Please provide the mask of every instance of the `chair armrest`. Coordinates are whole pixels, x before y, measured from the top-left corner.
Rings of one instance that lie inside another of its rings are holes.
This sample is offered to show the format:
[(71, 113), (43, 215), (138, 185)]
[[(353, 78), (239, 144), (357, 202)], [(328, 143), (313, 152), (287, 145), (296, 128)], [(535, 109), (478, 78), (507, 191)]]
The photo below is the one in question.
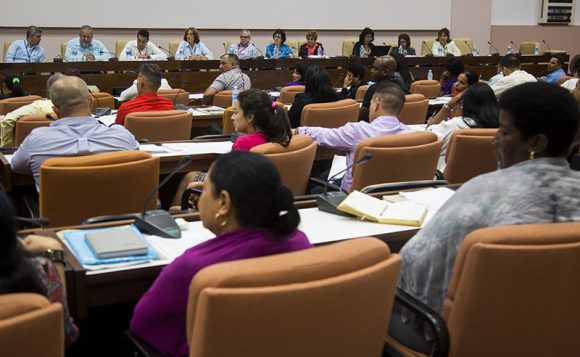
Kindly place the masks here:
[(124, 220), (130, 220), (134, 219), (139, 216), (141, 215), (137, 213), (131, 213), (129, 214), (125, 214), (109, 215), (93, 217), (87, 219), (82, 222), (83, 225), (88, 224), (107, 222), (117, 221)]
[(396, 191), (414, 189), (430, 187), (442, 186), (450, 184), (444, 180), (426, 180), (424, 181), (419, 181), (399, 182), (387, 183), (365, 186), (360, 192), (368, 194), (372, 193), (387, 191)]
[(442, 171), (441, 173), (441, 171), (437, 169), (435, 173), (435, 178), (438, 180), (445, 180), (443, 173)]
[[(398, 287), (395, 297), (392, 315), (388, 330), (388, 335), (404, 345), (423, 353), (436, 357), (443, 357), (448, 355), (449, 347), (449, 333), (445, 322), (441, 316), (435, 311), (414, 297), (399, 288)], [(411, 318), (404, 318), (401, 314), (401, 307), (413, 317)], [(426, 325), (430, 327), (428, 335), (430, 341), (427, 340), (423, 326)]]
[(329, 182), (324, 180), (317, 177), (310, 177), (310, 181), (311, 181), (322, 186), (328, 186), (328, 187), (333, 189), (333, 190), (342, 192), (343, 190), (338, 186)]
[(204, 135), (198, 136), (193, 138), (193, 140), (197, 140), (202, 141), (217, 139), (224, 139), (231, 140), (232, 134), (207, 134), (209, 135)]

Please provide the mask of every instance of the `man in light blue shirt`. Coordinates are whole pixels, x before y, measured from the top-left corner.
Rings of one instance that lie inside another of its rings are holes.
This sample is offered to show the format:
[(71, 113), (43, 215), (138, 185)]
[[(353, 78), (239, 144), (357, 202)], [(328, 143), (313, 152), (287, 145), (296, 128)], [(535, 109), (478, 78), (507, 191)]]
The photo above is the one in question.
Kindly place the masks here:
[(5, 62), (9, 63), (24, 62), (43, 62), (45, 58), (44, 49), (39, 44), (41, 40), (42, 31), (39, 27), (33, 26), (28, 26), (26, 33), (26, 39), (14, 41), (7, 49), (5, 57)]
[(73, 38), (67, 42), (64, 60), (68, 62), (97, 61), (106, 61), (111, 58), (111, 54), (101, 41), (93, 39), (93, 28), (88, 25), (83, 25), (80, 30), (78, 38)]
[(564, 59), (560, 54), (553, 55), (548, 63), (548, 75), (542, 77), (538, 80), (549, 83), (556, 84), (560, 77), (566, 76), (565, 72), (562, 68), (564, 63)]
[(258, 48), (251, 42), (251, 34), (249, 30), (245, 29), (241, 31), (239, 43), (233, 43), (229, 48), (227, 52), (229, 54), (233, 54), (237, 55), (240, 60), (251, 59), (258, 57), (261, 55)]
[(38, 190), (40, 170), (42, 163), (49, 158), (58, 157), (88, 155), (99, 153), (128, 150), (139, 150), (139, 145), (132, 134), (125, 127), (118, 125), (109, 127), (100, 123), (91, 116), (91, 98), (86, 84), (82, 79), (72, 76), (63, 76), (56, 80), (50, 88), (49, 94), (53, 105), (53, 109), (59, 118), (47, 127), (37, 128), (29, 134), (14, 154), (11, 164), (13, 172), (28, 175), (33, 174)]

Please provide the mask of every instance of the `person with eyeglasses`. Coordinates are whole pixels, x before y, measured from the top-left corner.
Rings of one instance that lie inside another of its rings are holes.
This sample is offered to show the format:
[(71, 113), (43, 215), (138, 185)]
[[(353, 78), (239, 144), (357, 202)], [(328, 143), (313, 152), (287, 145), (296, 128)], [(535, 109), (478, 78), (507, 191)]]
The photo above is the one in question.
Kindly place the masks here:
[(294, 57), (295, 53), (293, 49), (285, 43), (286, 39), (286, 32), (280, 29), (276, 29), (273, 34), (273, 38), (274, 42), (266, 46), (266, 52), (265, 57), (268, 58)]
[(299, 57), (306, 58), (309, 56), (324, 56), (324, 49), (321, 43), (317, 42), (318, 35), (316, 31), (310, 29), (306, 35), (307, 43), (301, 45), (299, 51)]
[(227, 54), (235, 54), (240, 60), (251, 59), (258, 57), (262, 55), (259, 50), (251, 41), (251, 34), (249, 30), (245, 29), (240, 32), (240, 43), (234, 43), (228, 48)]
[(6, 63), (44, 62), (45, 56), (44, 50), (40, 43), (42, 35), (42, 29), (36, 26), (29, 26), (26, 31), (26, 39), (22, 40), (13, 41), (6, 51), (5, 60)]

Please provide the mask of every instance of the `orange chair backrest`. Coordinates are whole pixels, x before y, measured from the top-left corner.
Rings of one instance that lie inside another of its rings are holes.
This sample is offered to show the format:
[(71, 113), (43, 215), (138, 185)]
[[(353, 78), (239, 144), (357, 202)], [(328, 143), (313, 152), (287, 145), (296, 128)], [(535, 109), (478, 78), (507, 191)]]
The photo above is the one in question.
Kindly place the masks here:
[(180, 110), (170, 110), (168, 111), (136, 112), (128, 114), (125, 119), (124, 126), (134, 135), (136, 139), (146, 139), (153, 142), (171, 141), (180, 140), (189, 140), (191, 135), (191, 130), (193, 117), (191, 113)]
[(337, 128), (342, 126), (349, 122), (354, 122), (358, 121), (359, 109), (359, 104), (355, 101), (351, 99), (345, 99), (334, 102), (310, 104), (306, 105), (303, 109), (301, 115), (301, 122), (300, 126), (314, 126), (332, 128)]
[(278, 100), (283, 103), (286, 104), (292, 104), (294, 101), (296, 95), (300, 93), (304, 93), (305, 89), (305, 85), (293, 85), (295, 86), (291, 86), (283, 87), (280, 92), (280, 96)]
[(369, 138), (361, 141), (356, 147), (354, 162), (361, 159), (367, 153), (371, 153), (373, 157), (370, 161), (353, 169), (353, 180), (350, 191), (360, 190), (369, 185), (384, 183), (429, 180), (434, 178), (442, 143), (435, 134), (428, 132), (417, 132), (407, 134), (391, 135)]
[(425, 96), (421, 94), (410, 94), (405, 96), (405, 102), (402, 110), (398, 117), (401, 122), (408, 125), (419, 124), (423, 124), (425, 123), (429, 102)]
[(472, 178), (481, 174), (497, 170), (497, 158), (495, 154), (495, 148), (492, 142), (495, 135), (498, 129), (493, 128), (491, 129), (462, 129), (454, 132), (450, 138), (446, 154), (446, 165), (443, 174), (445, 179), (450, 183), (462, 183), (467, 181)]

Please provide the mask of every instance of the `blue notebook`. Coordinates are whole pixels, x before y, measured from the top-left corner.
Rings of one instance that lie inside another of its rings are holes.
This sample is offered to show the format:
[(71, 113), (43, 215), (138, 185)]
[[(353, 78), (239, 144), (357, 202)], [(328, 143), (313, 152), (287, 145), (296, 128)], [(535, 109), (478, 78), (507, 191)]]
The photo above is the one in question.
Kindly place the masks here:
[(101, 259), (97, 258), (94, 252), (87, 243), (84, 236), (88, 233), (118, 229), (117, 227), (109, 228), (104, 228), (88, 230), (78, 230), (64, 233), (64, 238), (81, 264), (86, 265), (94, 265), (109, 264), (155, 260), (160, 258), (158, 254), (154, 251), (149, 243), (143, 236), (141, 232), (133, 225), (131, 225), (132, 228), (148, 247), (147, 254), (143, 255)]

